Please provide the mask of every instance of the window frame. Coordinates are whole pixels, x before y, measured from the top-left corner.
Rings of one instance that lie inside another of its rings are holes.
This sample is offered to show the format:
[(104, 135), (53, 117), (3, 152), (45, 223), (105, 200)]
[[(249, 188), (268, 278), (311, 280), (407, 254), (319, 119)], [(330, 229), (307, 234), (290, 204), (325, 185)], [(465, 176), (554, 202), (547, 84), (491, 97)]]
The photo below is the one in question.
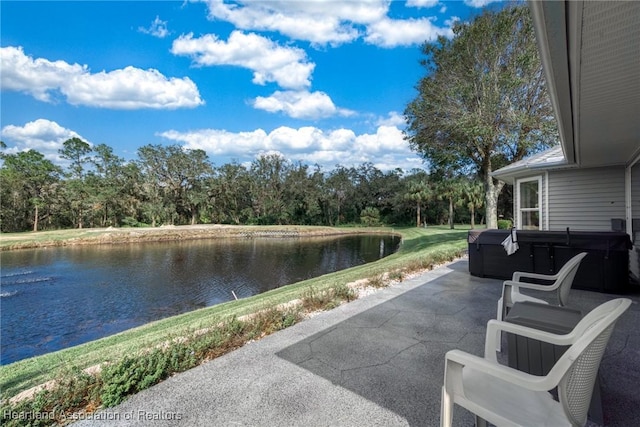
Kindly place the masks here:
[[(542, 194), (543, 190), (542, 183), (542, 175), (537, 175), (535, 176), (516, 180), (517, 190), (516, 208), (517, 212), (517, 229), (523, 229), (523, 219), (522, 212), (538, 212), (538, 230), (542, 230), (543, 223), (542, 210)], [(521, 206), (522, 196), (522, 184), (536, 181), (538, 185), (538, 196), (537, 207), (531, 208), (524, 208)]]

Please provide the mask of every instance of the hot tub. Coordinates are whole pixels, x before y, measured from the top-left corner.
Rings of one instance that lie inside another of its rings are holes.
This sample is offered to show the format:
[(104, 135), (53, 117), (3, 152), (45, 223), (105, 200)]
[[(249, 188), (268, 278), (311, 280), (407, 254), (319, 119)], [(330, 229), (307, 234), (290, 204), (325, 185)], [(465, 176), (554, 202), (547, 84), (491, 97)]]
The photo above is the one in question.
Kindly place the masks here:
[(501, 243), (509, 234), (511, 230), (495, 230), (471, 230), (468, 235), (469, 265), (470, 275), (500, 279), (510, 279), (515, 271), (531, 272), (545, 274), (554, 274), (571, 258), (581, 252), (587, 252), (587, 256), (582, 261), (573, 283), (573, 288), (609, 293), (623, 293), (629, 290), (629, 251), (632, 247), (630, 237), (625, 232), (551, 231), (537, 231), (525, 230), (517, 231), (518, 251), (511, 255), (507, 254)]

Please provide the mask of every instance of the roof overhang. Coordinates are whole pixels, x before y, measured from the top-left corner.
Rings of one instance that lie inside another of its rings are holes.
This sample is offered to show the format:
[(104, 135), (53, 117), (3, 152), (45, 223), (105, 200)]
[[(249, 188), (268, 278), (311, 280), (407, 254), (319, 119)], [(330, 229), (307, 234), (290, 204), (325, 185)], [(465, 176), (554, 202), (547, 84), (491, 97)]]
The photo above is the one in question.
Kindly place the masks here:
[(582, 167), (595, 167), (613, 165), (629, 165), (640, 156), (640, 1), (529, 1), (543, 66), (560, 133), (560, 142), (567, 164)]
[(569, 164), (563, 154), (562, 146), (556, 146), (499, 169), (492, 173), (493, 176), (509, 184), (514, 184), (515, 180), (522, 177), (527, 177), (549, 170), (573, 168), (578, 167), (574, 164)]

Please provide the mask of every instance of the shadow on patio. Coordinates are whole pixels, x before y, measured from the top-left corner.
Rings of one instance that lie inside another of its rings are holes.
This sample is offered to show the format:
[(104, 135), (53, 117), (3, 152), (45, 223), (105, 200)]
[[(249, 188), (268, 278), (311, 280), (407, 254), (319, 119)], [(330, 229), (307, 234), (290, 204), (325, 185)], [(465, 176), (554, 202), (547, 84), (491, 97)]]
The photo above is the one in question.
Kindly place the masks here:
[[(501, 289), (501, 281), (474, 277), (469, 274), (467, 260), (461, 260), (448, 266), (449, 272), (304, 339), (279, 351), (278, 356), (394, 412), (415, 426), (433, 426), (439, 423), (440, 397), (444, 368), (444, 355), (448, 350), (456, 348), (482, 356), (487, 321), (495, 317), (496, 305)], [(635, 302), (618, 322), (601, 365), (601, 383), (604, 418), (606, 426), (624, 426), (635, 425), (640, 417), (640, 320), (639, 298), (637, 293), (630, 296)], [(616, 296), (584, 291), (572, 290), (570, 305), (582, 309), (583, 313)], [(455, 413), (454, 425), (473, 425), (473, 417), (459, 407)]]

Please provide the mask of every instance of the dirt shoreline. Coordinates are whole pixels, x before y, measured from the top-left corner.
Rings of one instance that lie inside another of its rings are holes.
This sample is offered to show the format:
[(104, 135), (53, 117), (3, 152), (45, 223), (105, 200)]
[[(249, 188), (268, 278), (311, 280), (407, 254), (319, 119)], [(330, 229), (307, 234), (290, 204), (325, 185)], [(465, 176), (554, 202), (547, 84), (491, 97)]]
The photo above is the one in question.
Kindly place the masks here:
[(340, 235), (371, 233), (389, 233), (390, 230), (358, 228), (341, 228), (314, 226), (248, 226), (216, 225), (197, 225), (165, 226), (150, 228), (101, 228), (47, 231), (30, 233), (23, 233), (0, 236), (1, 245), (0, 251), (41, 248), (61, 246), (105, 244), (115, 244), (170, 241), (221, 238), (243, 238), (270, 237), (274, 238), (297, 237), (328, 237)]

